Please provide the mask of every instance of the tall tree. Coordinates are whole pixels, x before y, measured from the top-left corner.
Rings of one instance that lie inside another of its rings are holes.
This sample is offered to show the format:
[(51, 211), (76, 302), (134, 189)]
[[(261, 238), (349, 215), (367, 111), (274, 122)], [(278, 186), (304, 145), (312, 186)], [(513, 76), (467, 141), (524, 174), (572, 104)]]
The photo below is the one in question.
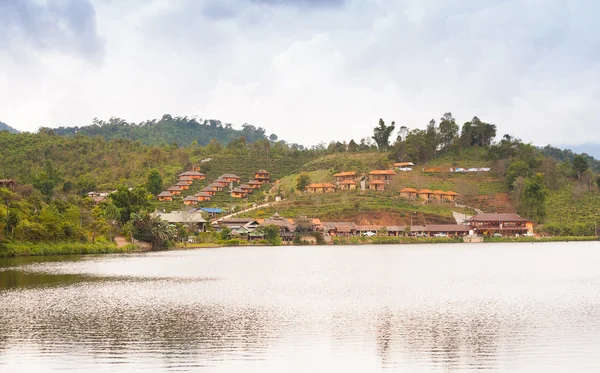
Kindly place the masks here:
[(458, 135), (459, 127), (456, 123), (455, 119), (449, 111), (442, 116), (440, 120), (438, 132), (439, 132), (439, 141), (442, 148), (446, 150), (454, 143)]
[(391, 135), (395, 128), (395, 122), (392, 121), (391, 125), (387, 126), (384, 121), (380, 118), (378, 126), (374, 128), (374, 134), (372, 137), (375, 142), (376, 142), (377, 146), (380, 151), (384, 151), (388, 149), (389, 145), (389, 139)]
[(589, 165), (586, 159), (581, 155), (578, 155), (573, 158), (573, 167), (577, 173), (578, 180), (581, 180), (581, 176), (589, 167)]
[(147, 179), (146, 186), (149, 192), (155, 195), (158, 195), (163, 189), (163, 180), (158, 170), (156, 169), (152, 169), (149, 174)]
[(311, 182), (311, 179), (309, 175), (305, 173), (301, 173), (297, 178), (296, 183), (296, 190), (303, 192), (306, 188)]

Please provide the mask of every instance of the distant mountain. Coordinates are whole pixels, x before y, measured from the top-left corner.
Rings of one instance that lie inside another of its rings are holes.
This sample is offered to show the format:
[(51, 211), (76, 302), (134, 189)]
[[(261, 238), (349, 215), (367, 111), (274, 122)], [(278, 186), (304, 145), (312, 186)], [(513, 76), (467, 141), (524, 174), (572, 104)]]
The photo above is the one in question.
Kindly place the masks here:
[(11, 133), (18, 133), (19, 131), (9, 126), (5, 123), (1, 121), (0, 122), (0, 131), (2, 131), (6, 130)]
[(573, 150), (572, 151), (575, 153), (586, 153), (591, 156), (592, 156), (597, 159), (600, 159), (600, 144), (596, 144), (590, 143), (589, 144), (575, 145), (561, 145), (560, 148)]
[[(138, 124), (129, 122), (120, 118), (112, 118), (108, 121), (95, 119), (91, 125), (79, 127), (61, 127), (50, 130), (57, 135), (70, 137), (80, 134), (92, 137), (100, 135), (108, 140), (115, 139), (126, 139), (143, 143), (149, 145), (156, 145), (176, 143), (185, 146), (190, 144), (194, 141), (203, 146), (208, 144), (214, 137), (222, 144), (226, 144), (232, 141), (243, 137), (247, 143), (263, 140), (267, 138), (265, 129), (248, 124), (243, 124), (241, 129), (234, 129), (231, 124), (223, 123), (219, 120), (211, 119), (200, 119), (184, 117), (173, 117), (166, 113), (161, 119), (148, 120)], [(271, 135), (270, 139), (277, 139), (276, 135)]]

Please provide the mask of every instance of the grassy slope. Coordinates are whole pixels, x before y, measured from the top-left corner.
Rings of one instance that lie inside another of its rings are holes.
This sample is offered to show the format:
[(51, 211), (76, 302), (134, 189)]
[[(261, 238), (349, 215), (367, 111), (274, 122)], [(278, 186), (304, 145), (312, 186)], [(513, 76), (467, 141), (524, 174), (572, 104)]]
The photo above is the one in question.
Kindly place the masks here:
[(547, 198), (546, 207), (546, 211), (547, 215), (544, 224), (545, 229), (551, 229), (554, 227), (569, 229), (565, 233), (576, 235), (593, 235), (594, 229), (594, 224), (600, 212), (600, 195), (595, 191), (578, 191), (576, 184), (568, 184), (557, 191), (552, 191)]

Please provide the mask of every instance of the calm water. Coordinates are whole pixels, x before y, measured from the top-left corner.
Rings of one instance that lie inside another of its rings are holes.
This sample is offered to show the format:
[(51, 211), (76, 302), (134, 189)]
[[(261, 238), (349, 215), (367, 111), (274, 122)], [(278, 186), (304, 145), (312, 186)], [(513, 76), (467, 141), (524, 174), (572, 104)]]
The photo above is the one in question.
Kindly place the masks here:
[(0, 261), (0, 372), (176, 372), (196, 371), (219, 372), (540, 372), (600, 372), (600, 243), (426, 245), (208, 249), (127, 256), (111, 256)]

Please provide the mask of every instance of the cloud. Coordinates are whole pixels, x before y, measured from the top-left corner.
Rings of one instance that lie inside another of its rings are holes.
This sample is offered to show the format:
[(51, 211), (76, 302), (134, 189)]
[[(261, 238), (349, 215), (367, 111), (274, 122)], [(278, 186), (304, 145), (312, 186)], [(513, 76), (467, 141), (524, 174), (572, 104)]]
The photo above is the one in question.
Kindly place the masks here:
[[(368, 137), (380, 117), (410, 127), (421, 127), (451, 110), (461, 124), (474, 116), (498, 125), (499, 130), (536, 143), (585, 143), (596, 128), (594, 119), (600, 115), (600, 90), (596, 83), (600, 70), (600, 36), (595, 32), (600, 3), (592, 1), (523, 1), (365, 0), (294, 1), (258, 0), (106, 1), (84, 2), (25, 2), (28, 16), (13, 16), (20, 5), (0, 1), (0, 15), (10, 4), (13, 17), (2, 33), (11, 35), (11, 49), (0, 44), (0, 86), (16, 87), (12, 93), (0, 93), (0, 119), (30, 131), (40, 126), (79, 125), (89, 123), (93, 117), (119, 116), (137, 122), (166, 113), (216, 118), (239, 125), (247, 121), (292, 142), (312, 144), (328, 140)], [(36, 49), (35, 63), (21, 65), (16, 40), (28, 39)], [(82, 62), (94, 49), (103, 51), (101, 63), (92, 65)], [(59, 28), (44, 19), (63, 20)], [(84, 14), (81, 23), (73, 20), (75, 14)]]

